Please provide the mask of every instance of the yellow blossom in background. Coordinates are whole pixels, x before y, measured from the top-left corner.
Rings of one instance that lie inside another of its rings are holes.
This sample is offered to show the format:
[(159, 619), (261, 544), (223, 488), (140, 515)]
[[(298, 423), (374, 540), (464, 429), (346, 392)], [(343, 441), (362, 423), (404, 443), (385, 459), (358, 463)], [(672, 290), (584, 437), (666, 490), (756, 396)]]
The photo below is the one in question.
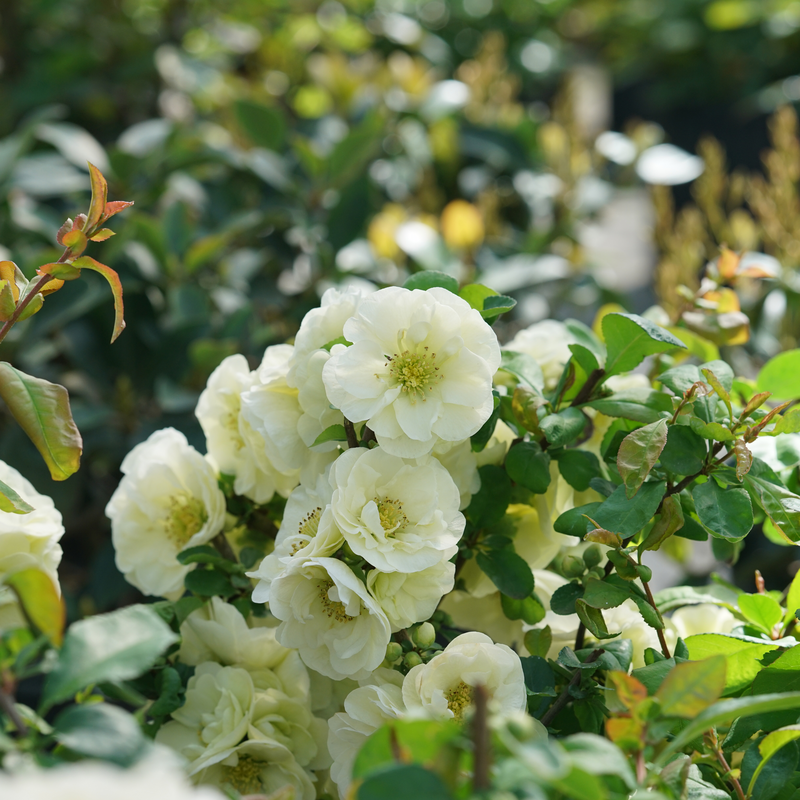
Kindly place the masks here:
[(399, 226), (408, 220), (406, 209), (398, 204), (388, 204), (373, 218), (368, 227), (367, 237), (376, 255), (380, 258), (386, 258), (394, 260), (401, 256), (401, 251), (396, 242), (395, 235)]
[(482, 243), (485, 233), (483, 219), (477, 207), (464, 200), (454, 200), (447, 205), (442, 212), (440, 220), (441, 231), (444, 239), (448, 246), (454, 249), (474, 249)]

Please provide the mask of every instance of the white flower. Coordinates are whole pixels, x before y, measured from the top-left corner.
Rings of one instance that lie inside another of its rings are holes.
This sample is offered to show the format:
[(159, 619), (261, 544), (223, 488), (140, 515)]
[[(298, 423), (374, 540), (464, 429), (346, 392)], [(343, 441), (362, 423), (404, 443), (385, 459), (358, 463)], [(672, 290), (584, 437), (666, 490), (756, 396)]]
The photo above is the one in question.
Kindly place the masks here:
[(546, 320), (534, 324), (518, 333), (503, 349), (510, 350), (527, 354), (534, 358), (539, 364), (544, 375), (546, 388), (550, 389), (556, 386), (565, 365), (572, 355), (568, 345), (577, 343), (577, 340), (564, 323), (553, 320)]
[(672, 645), (679, 637), (685, 640), (690, 636), (706, 633), (730, 633), (738, 622), (733, 614), (727, 609), (711, 603), (701, 603), (677, 609), (666, 622), (667, 626), (666, 634), (668, 642)]
[(215, 661), (223, 665), (240, 666), (251, 670), (258, 669), (277, 670), (288, 658), (294, 675), (293, 681), (303, 683), (307, 695), (309, 682), (305, 668), (293, 656), (294, 652), (277, 643), (275, 628), (263, 627), (250, 627), (238, 609), (218, 597), (212, 597), (208, 603), (192, 612), (184, 621), (180, 628), (181, 642), (178, 658), (182, 663), (195, 666), (206, 661)]
[(522, 620), (511, 620), (506, 617), (501, 604), (501, 595), (498, 590), (480, 597), (466, 591), (454, 590), (447, 594), (441, 602), (440, 609), (450, 615), (456, 628), (469, 629), (490, 635), (495, 642), (519, 649), (523, 636)]
[(293, 800), (314, 800), (316, 792), (309, 772), (301, 767), (297, 761), (288, 750), (276, 755), (275, 748), (271, 743), (259, 740), (248, 740), (236, 746), (230, 754), (200, 771), (195, 777), (198, 782), (236, 791), (244, 795), (269, 796), (285, 787), (292, 787), (294, 791)]
[(57, 569), (62, 557), (62, 550), (58, 543), (64, 532), (61, 515), (50, 497), (41, 494), (14, 468), (0, 461), (0, 481), (4, 482), (32, 507), (33, 511), (23, 514), (0, 511), (0, 582), (15, 573), (30, 568), (38, 568), (47, 574), (58, 588)]
[(282, 622), (277, 630), (278, 641), (285, 646), (298, 649), (303, 660), (310, 668), (334, 679), (365, 677), (383, 661), (391, 633), (390, 624), (386, 616), (359, 578), (341, 561), (330, 558), (295, 558), (272, 583), (269, 590), (270, 612)]
[(273, 466), (266, 456), (266, 446), (262, 435), (255, 430), (241, 412), (242, 395), (260, 384), (259, 373), (250, 370), (244, 355), (234, 355), (225, 359), (210, 375), (206, 388), (200, 396), (195, 413), (205, 433), (209, 455), (222, 473), (235, 476), (234, 491), (258, 503), (269, 502), (276, 491), (285, 497), (297, 483), (297, 470), (280, 471)]
[(337, 786), (341, 798), (345, 797), (352, 778), (352, 767), (358, 752), (368, 737), (388, 721), (402, 717), (405, 711), (402, 694), (402, 676), (397, 672), (385, 669), (377, 669), (371, 678), (372, 683), (353, 690), (347, 697), (344, 704), (345, 711), (333, 715), (329, 721), (328, 748), (332, 757), (331, 778)]
[(411, 574), (399, 572), (385, 573), (378, 570), (369, 571), (367, 578), (367, 587), (390, 621), (393, 632), (406, 628), (418, 622), (428, 620), (436, 609), (442, 597), (452, 589), (454, 584), (455, 565), (447, 560), (443, 560), (431, 567)]
[(314, 486), (308, 486), (301, 483), (288, 498), (273, 552), (266, 556), (255, 571), (245, 574), (259, 581), (253, 592), (253, 602), (268, 602), (270, 584), (286, 567), (293, 557), (324, 557), (332, 555), (343, 542), (342, 534), (335, 525), (329, 505), (332, 493), (327, 470), (318, 476)]
[[(619, 606), (602, 611), (609, 633), (619, 633), (620, 637), (631, 640), (633, 647), (633, 653), (632, 664), (634, 669), (645, 666), (644, 652), (648, 648), (652, 648), (657, 651), (661, 651), (657, 631), (646, 623), (633, 600), (627, 599)], [(591, 639), (591, 635), (587, 635), (587, 639)]]
[(523, 631), (527, 631), (533, 627), (542, 628), (549, 625), (553, 639), (546, 657), (555, 659), (564, 647), (574, 648), (575, 640), (580, 621), (577, 614), (559, 615), (551, 610), (550, 601), (556, 590), (570, 581), (548, 570), (535, 570), (534, 573), (536, 594), (545, 606), (546, 612), (544, 619), (536, 626), (523, 624)]
[(372, 450), (353, 448), (342, 454), (331, 467), (330, 482), (334, 489), (331, 504), (333, 520), (351, 549), (381, 571), (416, 572), (453, 557), (465, 526), (465, 519), (459, 511), (460, 495), (449, 473), (432, 456), (415, 462), (407, 462), (377, 447)]
[(354, 315), (344, 324), (343, 335), (353, 346), (335, 345), (323, 371), (323, 378), (330, 401), (352, 422), (366, 421), (381, 446), (389, 452), (402, 457), (415, 458), (430, 452), (438, 440), (461, 441), (477, 432), (493, 411), (492, 378), (500, 363), (500, 351), (494, 331), (464, 300), (439, 287), (424, 291), (390, 287), (363, 298)]
[(196, 788), (190, 785), (180, 767), (172, 758), (166, 759), (158, 751), (138, 762), (133, 768), (124, 769), (110, 764), (87, 760), (46, 769), (39, 768), (14, 774), (0, 772), (0, 795), (5, 800), (112, 800), (141, 800), (146, 797), (155, 800), (225, 800), (225, 796), (216, 790), (208, 787)]
[(476, 631), (457, 636), (445, 649), (426, 664), (418, 665), (410, 670), (403, 682), (403, 700), (409, 713), (441, 719), (453, 718), (460, 719), (471, 705), (475, 686), (484, 686), (490, 697), (490, 707), (494, 713), (506, 713), (527, 708), (527, 698), (521, 662), (518, 655), (506, 646), (494, 644), (488, 636)]
[(460, 495), (460, 501), (459, 510), (464, 510), (469, 504), (473, 495), (479, 491), (481, 484), (476, 454), (472, 451), (469, 439), (456, 443), (440, 441), (434, 448), (432, 454), (441, 465), (447, 470), (457, 487)]
[(176, 599), (183, 593), (183, 579), (192, 566), (183, 566), (176, 559), (177, 554), (187, 548), (207, 543), (222, 530), (225, 517), (225, 499), (217, 484), (217, 475), (212, 465), (189, 444), (183, 434), (170, 427), (153, 434), (144, 442), (136, 446), (124, 459), (121, 468), (123, 478), (105, 510), (112, 523), (112, 540), (115, 548), (117, 566), (129, 582), (146, 594)]

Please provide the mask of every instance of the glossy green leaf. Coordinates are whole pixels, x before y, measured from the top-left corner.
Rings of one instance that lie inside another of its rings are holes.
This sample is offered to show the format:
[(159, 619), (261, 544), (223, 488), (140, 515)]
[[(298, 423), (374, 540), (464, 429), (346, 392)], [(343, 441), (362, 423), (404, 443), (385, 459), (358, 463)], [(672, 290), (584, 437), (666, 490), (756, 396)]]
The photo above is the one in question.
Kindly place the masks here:
[(628, 498), (624, 486), (620, 486), (601, 504), (593, 518), (601, 527), (626, 537), (633, 536), (643, 529), (656, 512), (666, 489), (666, 485), (663, 481), (645, 483), (633, 498)]
[(593, 578), (586, 581), (583, 597), (584, 601), (589, 605), (598, 609), (607, 609), (619, 606), (624, 602), (631, 597), (631, 593), (627, 587), (623, 587), (606, 581)]
[(587, 375), (600, 368), (597, 355), (585, 346), (578, 344), (570, 344), (569, 347), (573, 357)]
[(646, 423), (654, 422), (670, 414), (672, 410), (672, 403), (670, 397), (665, 393), (643, 387), (635, 387), (618, 391), (609, 397), (595, 400), (586, 405), (608, 416), (619, 417), (637, 422)]
[(786, 488), (771, 468), (758, 458), (754, 458), (749, 472), (744, 478), (743, 484), (750, 490), (759, 506), (763, 509), (777, 529), (790, 541), (795, 543), (800, 542), (800, 497)]
[(726, 686), (726, 660), (724, 656), (719, 655), (698, 661), (691, 661), (676, 665), (667, 676), (655, 694), (660, 701), (663, 715), (674, 716), (691, 719), (720, 698)]
[(45, 709), (71, 697), (90, 684), (107, 681), (112, 682), (132, 679), (151, 667), (157, 658), (178, 638), (156, 612), (146, 606), (135, 604), (107, 614), (98, 615), (73, 623), (66, 634), (57, 664), (46, 680), (43, 695), (43, 705)]
[(758, 745), (758, 750), (762, 759), (752, 776), (747, 789), (747, 797), (753, 796), (753, 792), (757, 781), (763, 770), (771, 758), (783, 747), (793, 741), (800, 739), (800, 725), (790, 725), (767, 734)]
[(761, 659), (765, 654), (777, 649), (776, 645), (765, 642), (749, 641), (727, 634), (706, 633), (687, 637), (685, 642), (692, 660), (701, 660), (717, 655), (725, 655), (727, 662), (726, 693), (730, 694), (741, 690), (750, 684), (762, 668)]
[(735, 438), (728, 428), (717, 422), (711, 422), (707, 423), (696, 417), (692, 417), (689, 422), (691, 430), (703, 438), (723, 442), (732, 442)]
[(109, 761), (122, 766), (129, 766), (135, 762), (142, 753), (147, 744), (136, 718), (119, 707), (104, 703), (96, 703), (88, 705), (76, 705), (70, 706), (60, 713), (54, 723), (53, 737), (61, 744), (73, 751), (87, 757)]
[(476, 563), (501, 592), (511, 598), (523, 600), (532, 593), (534, 588), (534, 581), (530, 566), (511, 547), (477, 553)]
[(514, 599), (505, 594), (501, 594), (501, 606), (506, 617), (511, 620), (521, 620), (528, 625), (536, 625), (543, 620), (546, 614), (546, 610), (542, 602), (533, 593), (523, 599)]
[(528, 386), (541, 393), (544, 389), (545, 383), (541, 368), (536, 360), (530, 355), (509, 350), (502, 350), (500, 369), (513, 375)]
[(542, 494), (546, 492), (551, 482), (549, 453), (543, 452), (538, 442), (519, 442), (511, 447), (506, 457), (505, 466), (509, 476), (514, 482), (537, 494)]
[(34, 510), (15, 490), (0, 480), (0, 511), (17, 514), (27, 514)]
[(37, 630), (44, 634), (57, 648), (62, 645), (66, 617), (65, 607), (57, 586), (49, 575), (37, 568), (28, 568), (5, 578), (3, 582), (13, 590), (27, 618)]
[(660, 511), (652, 528), (641, 546), (642, 550), (658, 550), (665, 541), (684, 527), (685, 521), (683, 510), (680, 502), (674, 495), (665, 497), (662, 501)]
[(534, 628), (526, 631), (524, 638), (524, 646), (532, 656), (546, 657), (553, 640), (553, 634), (549, 625), (540, 629)]
[(556, 532), (578, 537), (582, 539), (586, 533), (594, 528), (594, 525), (590, 522), (589, 517), (593, 518), (602, 504), (601, 502), (594, 502), (570, 509), (560, 515), (553, 524), (554, 529)]
[(331, 441), (347, 441), (347, 434), (343, 424), (335, 424), (328, 427), (319, 434), (312, 445), (312, 447)]
[(667, 441), (668, 427), (666, 418), (644, 426), (630, 433), (623, 439), (617, 454), (617, 466), (623, 480), (627, 497), (631, 498), (636, 494), (657, 461)]
[(557, 588), (551, 598), (550, 603), (551, 609), (555, 614), (564, 616), (576, 613), (576, 601), (583, 596), (584, 590), (578, 583), (568, 583)]
[(587, 604), (582, 598), (578, 598), (575, 603), (575, 609), (578, 616), (581, 621), (592, 635), (599, 640), (603, 640), (617, 637), (619, 632), (613, 633), (609, 633), (601, 610)]
[(484, 320), (491, 322), (504, 313), (507, 313), (515, 307), (517, 302), (514, 298), (503, 295), (493, 295), (485, 299), (483, 308), (480, 313)]
[(602, 318), (602, 329), (608, 354), (605, 369), (608, 376), (614, 375), (632, 370), (647, 356), (675, 349), (686, 349), (682, 342), (666, 330), (639, 316), (632, 314), (609, 313)]
[(756, 381), (756, 387), (759, 392), (767, 391), (772, 394), (772, 399), (779, 400), (788, 400), (800, 398), (800, 349), (793, 349), (779, 354), (768, 361), (761, 370)]
[(735, 542), (748, 534), (753, 525), (753, 513), (750, 499), (746, 491), (740, 488), (729, 486), (724, 489), (717, 484), (715, 480), (709, 479), (706, 483), (695, 486), (691, 493), (699, 519), (715, 536)]
[(550, 451), (552, 458), (557, 460), (561, 475), (571, 487), (577, 491), (582, 492), (589, 489), (591, 479), (602, 475), (599, 461), (594, 453), (580, 449), (569, 449), (567, 450), (556, 450)]
[(675, 474), (685, 476), (696, 474), (703, 468), (708, 449), (706, 441), (687, 426), (679, 425), (670, 425), (668, 431), (666, 443), (660, 457), (660, 461), (663, 467)]
[(738, 606), (743, 616), (751, 623), (769, 635), (773, 632), (773, 628), (783, 619), (783, 610), (775, 599), (765, 594), (743, 594), (738, 596)]
[(784, 652), (776, 659), (758, 673), (753, 681), (752, 688), (749, 693), (754, 694), (761, 694), (785, 691), (800, 691), (800, 646), (795, 645)]
[(413, 274), (404, 282), (403, 287), (410, 290), (418, 289), (425, 290), (436, 287), (443, 288), (455, 294), (458, 294), (458, 281), (452, 276), (442, 272), (431, 270), (424, 270)]
[(586, 416), (578, 409), (573, 407), (569, 407), (557, 413), (544, 416), (539, 422), (539, 427), (546, 437), (550, 445), (554, 447), (559, 447), (569, 444), (581, 435), (588, 421)]
[[(753, 770), (751, 780), (747, 783), (749, 796), (753, 800), (783, 800), (786, 796), (787, 789), (790, 793), (790, 798), (794, 796), (796, 787), (793, 785), (797, 777), (796, 768), (800, 752), (794, 738), (790, 738), (780, 744), (768, 758), (761, 759), (757, 767)], [(745, 754), (742, 764), (742, 778), (746, 780), (754, 760), (762, 754), (751, 747)]]
[(439, 776), (417, 764), (398, 764), (368, 775), (358, 789), (358, 800), (406, 800), (410, 797), (426, 798), (426, 800), (452, 800), (452, 796)]
[(464, 512), (465, 516), (477, 527), (482, 528), (488, 527), (498, 522), (502, 519), (511, 500), (512, 488), (512, 483), (505, 469), (491, 464), (479, 467), (478, 471), (481, 481), (481, 486), (478, 492), (473, 495), (470, 504)]
[(82, 449), (82, 440), (72, 418), (67, 391), (62, 387), (42, 379), (29, 376), (5, 362), (0, 362), (0, 395), (14, 418), (31, 440), (44, 459), (53, 480), (64, 480), (78, 470)]

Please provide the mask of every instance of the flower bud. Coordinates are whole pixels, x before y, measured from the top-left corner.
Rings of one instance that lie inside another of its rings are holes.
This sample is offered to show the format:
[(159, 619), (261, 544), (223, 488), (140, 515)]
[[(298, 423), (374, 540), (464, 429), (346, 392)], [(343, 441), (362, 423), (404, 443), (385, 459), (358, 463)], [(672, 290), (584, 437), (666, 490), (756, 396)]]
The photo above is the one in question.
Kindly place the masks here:
[(412, 637), (415, 644), (419, 647), (425, 649), (435, 642), (436, 634), (434, 626), (429, 622), (423, 622), (417, 629), (413, 631)]
[(602, 552), (597, 545), (592, 545), (586, 549), (583, 554), (583, 559), (587, 568), (590, 568), (598, 566), (602, 559)]
[(390, 663), (394, 663), (402, 657), (403, 653), (403, 649), (399, 643), (392, 641), (387, 646), (385, 660)]
[(570, 554), (568, 554), (563, 557), (561, 566), (564, 576), (569, 578), (582, 576), (586, 568), (583, 559), (582, 559)]
[(404, 663), (407, 668), (410, 669), (423, 663), (420, 655), (416, 652), (412, 651), (407, 653), (404, 659)]
[(642, 581), (646, 583), (652, 579), (652, 570), (644, 564), (639, 564), (636, 569), (639, 576)]

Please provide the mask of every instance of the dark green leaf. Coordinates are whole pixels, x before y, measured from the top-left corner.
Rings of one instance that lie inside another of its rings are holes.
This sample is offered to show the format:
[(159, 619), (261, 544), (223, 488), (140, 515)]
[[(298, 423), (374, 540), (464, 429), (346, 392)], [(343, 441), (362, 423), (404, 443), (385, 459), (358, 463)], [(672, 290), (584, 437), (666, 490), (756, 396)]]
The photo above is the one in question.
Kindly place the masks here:
[(644, 528), (656, 512), (666, 489), (666, 485), (664, 481), (645, 483), (633, 498), (628, 498), (624, 486), (618, 487), (610, 497), (605, 500), (597, 510), (593, 518), (601, 527), (628, 537), (635, 535)]
[(505, 470), (495, 465), (485, 465), (479, 468), (479, 474), (481, 481), (481, 488), (472, 498), (470, 504), (464, 512), (465, 516), (477, 527), (488, 527), (500, 521), (503, 517), (511, 499), (512, 485), (511, 480)]
[(445, 273), (432, 270), (424, 270), (413, 274), (404, 282), (403, 287), (410, 290), (418, 289), (425, 290), (435, 287), (441, 287), (455, 294), (459, 293), (458, 283), (457, 279)]
[(358, 800), (406, 800), (411, 796), (433, 800), (451, 800), (451, 795), (444, 783), (436, 774), (417, 764), (391, 766), (370, 774), (358, 788)]
[(491, 415), (479, 430), (470, 439), (472, 452), (482, 452), (490, 440), (495, 430), (497, 422), (500, 416), (501, 406), (499, 397), (495, 395), (494, 400), (494, 408)]
[(672, 402), (669, 396), (665, 393), (643, 387), (636, 387), (618, 391), (608, 397), (595, 400), (586, 405), (608, 416), (619, 417), (643, 423), (649, 423), (654, 422), (664, 417), (672, 411)]
[(158, 673), (157, 688), (159, 695), (155, 701), (148, 709), (148, 714), (152, 717), (168, 715), (182, 706), (184, 701), (183, 694), (183, 688), (179, 673), (172, 667), (166, 667)]
[(753, 525), (753, 514), (750, 499), (746, 491), (740, 488), (729, 486), (723, 490), (712, 478), (705, 483), (695, 486), (692, 493), (697, 514), (701, 522), (716, 536), (733, 541), (739, 540), (748, 534)]
[(575, 602), (575, 609), (578, 616), (581, 621), (592, 635), (599, 640), (603, 640), (616, 637), (620, 633), (609, 633), (604, 619), (600, 610), (588, 605), (582, 598), (578, 598)]
[(631, 314), (610, 313), (604, 316), (601, 324), (608, 354), (605, 369), (608, 376), (619, 374), (634, 369), (646, 356), (675, 349), (686, 349), (683, 343), (666, 330), (639, 316)]
[(560, 447), (568, 444), (581, 435), (588, 421), (586, 417), (578, 408), (569, 407), (557, 413), (547, 415), (540, 420), (539, 425), (551, 446)]
[(707, 453), (706, 441), (687, 426), (678, 425), (669, 426), (666, 444), (660, 456), (660, 461), (663, 467), (673, 473), (684, 476), (692, 475), (700, 471), (704, 464)]
[(583, 597), (584, 601), (590, 606), (599, 609), (607, 609), (619, 606), (628, 599), (631, 599), (631, 592), (627, 586), (621, 586), (602, 580), (591, 578), (586, 582)]
[(516, 305), (516, 300), (508, 296), (500, 295), (496, 295), (487, 297), (484, 302), (484, 306), (480, 313), (484, 319), (489, 323), (504, 313), (511, 311)]
[(576, 600), (582, 597), (584, 592), (583, 587), (576, 583), (570, 583), (559, 587), (552, 595), (550, 603), (552, 611), (556, 614), (565, 616), (576, 613)]
[(225, 597), (231, 596), (235, 591), (228, 576), (214, 569), (208, 570), (200, 568), (190, 571), (185, 577), (184, 582), (187, 590), (203, 597), (218, 595)]
[(542, 494), (546, 492), (550, 484), (551, 479), (549, 467), (550, 463), (550, 456), (542, 450), (539, 444), (535, 442), (520, 442), (511, 447), (506, 457), (505, 466), (509, 476), (512, 480), (537, 494)]
[(479, 552), (476, 557), (477, 564), (484, 573), (488, 576), (501, 592), (511, 598), (518, 599), (524, 599), (532, 593), (534, 588), (534, 581), (530, 566), (511, 548), (496, 550), (489, 550), (485, 552)]
[(573, 489), (582, 492), (589, 489), (591, 479), (601, 475), (600, 464), (594, 453), (579, 449), (572, 449), (568, 450), (550, 450), (551, 457), (557, 460), (559, 469), (562, 476)]
[(588, 531), (593, 529), (594, 527), (587, 517), (593, 518), (602, 504), (601, 502), (595, 502), (572, 508), (561, 514), (555, 521), (553, 525), (555, 531), (561, 533), (568, 535), (575, 536), (582, 539)]
[(53, 736), (58, 742), (76, 753), (89, 757), (109, 761), (122, 766), (129, 766), (135, 762), (141, 754), (146, 743), (137, 720), (129, 713), (118, 707), (105, 703), (98, 703), (89, 705), (75, 705), (69, 707), (59, 714), (54, 723)]
[(795, 543), (800, 542), (800, 497), (784, 487), (779, 478), (770, 467), (758, 458), (754, 458), (750, 471), (744, 478), (744, 485), (749, 489), (757, 503), (765, 512), (773, 523), (788, 540)]
[(280, 152), (284, 143), (286, 132), (286, 121), (282, 112), (276, 107), (264, 105), (247, 100), (241, 99), (234, 102), (234, 110), (237, 121), (251, 142), (257, 146)]

